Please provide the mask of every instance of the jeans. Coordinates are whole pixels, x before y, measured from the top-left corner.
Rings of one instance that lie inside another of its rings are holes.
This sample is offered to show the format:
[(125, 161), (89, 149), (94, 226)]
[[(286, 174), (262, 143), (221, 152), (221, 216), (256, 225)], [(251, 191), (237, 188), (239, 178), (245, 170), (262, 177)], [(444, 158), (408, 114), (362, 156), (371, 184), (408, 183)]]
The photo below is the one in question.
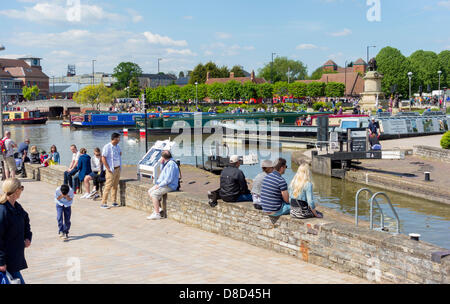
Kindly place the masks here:
[(236, 201), (237, 202), (252, 202), (253, 200), (252, 194), (241, 194)]
[(283, 202), (282, 206), (281, 206), (280, 210), (278, 210), (275, 214), (269, 215), (275, 217), (276, 217), (284, 215), (289, 215), (290, 213), (291, 208), (290, 204)]
[(13, 272), (9, 274), (11, 275), (13, 279), (20, 279), (22, 285), (23, 284), (24, 286), (25, 282), (20, 272)]
[(76, 174), (78, 171), (77, 169), (73, 169), (73, 170), (69, 172), (65, 171), (64, 174), (64, 184), (67, 185), (69, 185), (73, 190), (73, 183), (72, 176)]
[(59, 232), (61, 232), (65, 234), (68, 234), (71, 226), (70, 217), (71, 219), (71, 207), (67, 207), (61, 206), (57, 204), (56, 206), (57, 212), (57, 219), (59, 230)]

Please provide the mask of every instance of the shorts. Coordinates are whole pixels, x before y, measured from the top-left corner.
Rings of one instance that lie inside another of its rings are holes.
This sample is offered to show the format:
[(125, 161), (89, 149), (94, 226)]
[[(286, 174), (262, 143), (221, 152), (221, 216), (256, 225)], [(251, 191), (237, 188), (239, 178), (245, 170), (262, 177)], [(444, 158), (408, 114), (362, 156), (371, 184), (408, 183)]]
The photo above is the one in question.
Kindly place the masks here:
[(155, 186), (151, 188), (148, 192), (148, 194), (153, 198), (157, 198), (155, 199), (161, 200), (164, 195), (170, 192), (175, 192), (171, 188), (167, 186), (163, 187), (158, 187), (160, 188), (156, 189), (156, 184)]
[(8, 171), (13, 172), (15, 173), (17, 169), (16, 164), (14, 157), (10, 156), (11, 157), (7, 157), (4, 159), (5, 163), (5, 170)]

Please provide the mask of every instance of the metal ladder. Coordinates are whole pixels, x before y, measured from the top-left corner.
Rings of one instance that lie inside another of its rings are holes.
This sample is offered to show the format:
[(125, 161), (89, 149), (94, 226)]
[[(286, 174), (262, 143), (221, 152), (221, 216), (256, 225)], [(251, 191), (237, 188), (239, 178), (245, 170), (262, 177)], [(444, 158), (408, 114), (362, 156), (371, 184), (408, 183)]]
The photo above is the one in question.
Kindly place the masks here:
[[(362, 188), (356, 193), (355, 202), (355, 225), (358, 226), (358, 213), (359, 197), (362, 192), (367, 192), (372, 196), (369, 200), (370, 208), (370, 229), (379, 231), (388, 232), (388, 230), (385, 226), (384, 218), (384, 213), (381, 207), (378, 203), (376, 199), (379, 196), (384, 196), (387, 201), (393, 213), (396, 218), (396, 233), (399, 234), (400, 232), (400, 221), (397, 213), (391, 202), (390, 198), (388, 197), (386, 193), (382, 192), (378, 192), (374, 194), (370, 189), (366, 188)], [(381, 215), (380, 226), (379, 228), (374, 228), (373, 219), (374, 214), (373, 209), (373, 204), (375, 203), (380, 211)]]

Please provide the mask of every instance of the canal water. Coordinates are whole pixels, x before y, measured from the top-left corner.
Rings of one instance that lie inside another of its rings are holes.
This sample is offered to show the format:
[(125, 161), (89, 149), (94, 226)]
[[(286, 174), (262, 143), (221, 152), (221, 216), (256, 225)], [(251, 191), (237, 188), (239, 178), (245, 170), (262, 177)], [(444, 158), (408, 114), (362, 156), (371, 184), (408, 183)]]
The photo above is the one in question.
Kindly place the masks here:
[[(382, 191), (388, 194), (400, 218), (400, 229), (403, 234), (416, 233), (421, 234), (421, 239), (427, 242), (450, 249), (450, 205), (443, 204), (392, 192), (377, 188), (371, 187), (372, 192)], [(62, 165), (68, 165), (71, 160), (71, 153), (69, 148), (70, 144), (76, 144), (78, 148), (85, 147), (90, 155), (95, 147), (101, 147), (109, 142), (111, 133), (119, 130), (73, 130), (61, 127), (58, 121), (49, 121), (46, 125), (38, 126), (7, 126), (11, 131), (13, 139), (18, 143), (22, 142), (25, 138), (31, 138), (31, 145), (37, 145), (39, 149), (44, 149), (48, 152), (51, 145), (56, 145), (61, 156)], [(318, 204), (332, 208), (345, 214), (354, 216), (355, 208), (355, 195), (362, 185), (318, 175), (313, 175), (315, 196)], [(123, 154), (124, 165), (136, 165), (145, 152), (145, 141), (139, 138), (139, 135), (131, 135), (122, 139), (120, 144)], [(287, 159), (289, 167), (284, 177), (288, 182), (292, 179), (297, 168), (291, 161), (291, 153), (287, 151), (281, 151), (279, 156)], [(360, 220), (369, 220), (369, 210), (367, 199), (362, 196), (359, 210)], [(395, 226), (395, 219), (393, 214), (385, 203), (380, 201), (386, 216), (386, 225), (393, 230)], [(253, 179), (261, 170), (258, 166), (241, 166), (247, 178)], [(175, 158), (179, 158), (184, 164), (196, 164), (195, 156), (175, 155)], [(169, 136), (149, 136), (149, 148), (157, 140), (166, 140)], [(201, 145), (193, 143), (191, 148), (195, 147), (198, 155), (197, 162), (201, 164)], [(259, 160), (271, 158), (267, 151), (261, 150), (259, 154)], [(375, 224), (379, 224), (379, 212), (376, 211)], [(209, 154), (209, 148), (204, 147), (205, 154)], [(249, 153), (259, 152), (251, 149)]]

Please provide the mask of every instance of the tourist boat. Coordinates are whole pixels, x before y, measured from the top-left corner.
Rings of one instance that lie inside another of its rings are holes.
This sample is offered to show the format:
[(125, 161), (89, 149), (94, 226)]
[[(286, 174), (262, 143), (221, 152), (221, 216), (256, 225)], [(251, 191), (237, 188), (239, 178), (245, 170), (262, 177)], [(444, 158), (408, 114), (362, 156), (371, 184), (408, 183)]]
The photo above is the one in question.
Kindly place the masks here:
[(41, 113), (38, 109), (34, 111), (7, 111), (3, 112), (3, 124), (6, 125), (25, 124), (23, 125), (34, 124), (44, 124), (46, 123), (48, 119), (47, 117), (43, 117), (42, 118)]
[(63, 121), (61, 124), (62, 127), (70, 127), (71, 125), (70, 121)]

